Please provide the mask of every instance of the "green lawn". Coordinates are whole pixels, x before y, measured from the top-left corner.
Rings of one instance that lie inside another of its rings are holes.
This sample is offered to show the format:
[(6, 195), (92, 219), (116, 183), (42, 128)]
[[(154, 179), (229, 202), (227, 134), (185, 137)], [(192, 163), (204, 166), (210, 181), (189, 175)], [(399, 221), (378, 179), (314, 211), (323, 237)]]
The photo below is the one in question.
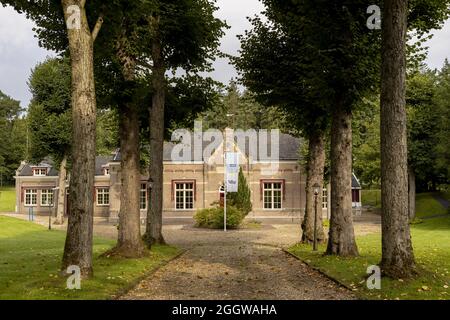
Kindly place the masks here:
[(367, 205), (378, 208), (381, 208), (381, 190), (362, 190), (361, 196), (362, 204), (362, 205), (367, 206)]
[[(429, 217), (439, 215), (446, 214), (448, 211), (433, 197), (433, 193), (420, 193), (416, 195), (416, 216), (419, 218)], [(362, 190), (362, 204), (367, 205), (378, 208), (381, 208), (381, 190)], [(439, 194), (442, 196), (448, 196), (448, 194)]]
[(381, 238), (380, 234), (374, 234), (358, 237), (357, 241), (360, 254), (359, 258), (344, 258), (323, 256), (325, 245), (320, 246), (319, 252), (313, 253), (310, 246), (298, 245), (291, 247), (289, 251), (307, 263), (319, 269), (354, 290), (354, 292), (362, 298), (373, 299), (450, 299), (450, 217), (427, 220), (423, 223), (412, 226), (412, 232), (414, 252), (419, 268), (419, 274), (415, 279), (401, 281), (383, 278), (381, 290), (368, 290), (366, 286), (366, 271), (368, 266), (378, 264), (381, 259)]
[(15, 200), (16, 202), (15, 195), (15, 188), (13, 187), (4, 187), (0, 188), (0, 212), (14, 212), (15, 210)]
[(65, 236), (65, 232), (59, 231), (49, 231), (45, 228), (22, 220), (0, 216), (0, 300), (5, 299), (108, 299), (135, 283), (138, 279), (174, 257), (180, 252), (177, 248), (166, 246), (155, 246), (148, 257), (137, 259), (102, 258), (98, 256), (114, 245), (115, 241), (107, 239), (95, 238), (94, 243), (94, 277), (89, 280), (82, 280), (81, 285), (81, 290), (66, 290), (66, 278), (59, 275), (59, 271)]
[(448, 211), (433, 197), (433, 193), (421, 193), (416, 195), (416, 216), (420, 218), (446, 214)]

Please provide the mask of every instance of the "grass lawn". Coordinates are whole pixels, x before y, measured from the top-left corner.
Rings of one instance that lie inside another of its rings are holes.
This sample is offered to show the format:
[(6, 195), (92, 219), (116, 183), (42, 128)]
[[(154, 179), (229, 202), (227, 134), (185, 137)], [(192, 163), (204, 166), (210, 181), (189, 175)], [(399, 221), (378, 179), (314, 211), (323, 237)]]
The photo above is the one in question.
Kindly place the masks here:
[(15, 210), (15, 188), (13, 187), (3, 187), (1, 188), (0, 189), (0, 212), (14, 212)]
[(5, 299), (109, 299), (124, 289), (134, 284), (138, 279), (174, 257), (180, 252), (177, 248), (166, 246), (155, 246), (148, 257), (137, 259), (102, 258), (98, 255), (104, 252), (115, 244), (114, 240), (95, 238), (94, 243), (94, 277), (89, 280), (81, 280), (81, 290), (66, 290), (66, 278), (58, 274), (59, 270), (65, 237), (65, 232), (56, 230), (50, 231), (43, 227), (23, 220), (0, 216), (0, 300)]
[(381, 261), (381, 235), (375, 234), (357, 237), (357, 241), (360, 254), (359, 258), (344, 258), (325, 256), (321, 255), (325, 250), (325, 246), (321, 245), (317, 253), (312, 252), (311, 246), (297, 245), (291, 247), (289, 251), (307, 263), (320, 270), (354, 290), (355, 294), (362, 298), (377, 299), (450, 299), (450, 217), (446, 217), (427, 220), (423, 223), (412, 226), (412, 233), (414, 252), (419, 268), (419, 274), (415, 279), (402, 281), (383, 278), (381, 290), (368, 290), (366, 286), (367, 266), (376, 265)]
[(378, 208), (381, 208), (381, 190), (362, 190), (361, 197), (362, 205), (365, 206), (369, 205), (370, 206)]
[(416, 216), (420, 218), (428, 217), (438, 215), (442, 215), (448, 213), (448, 211), (433, 197), (433, 193), (421, 193), (416, 195)]

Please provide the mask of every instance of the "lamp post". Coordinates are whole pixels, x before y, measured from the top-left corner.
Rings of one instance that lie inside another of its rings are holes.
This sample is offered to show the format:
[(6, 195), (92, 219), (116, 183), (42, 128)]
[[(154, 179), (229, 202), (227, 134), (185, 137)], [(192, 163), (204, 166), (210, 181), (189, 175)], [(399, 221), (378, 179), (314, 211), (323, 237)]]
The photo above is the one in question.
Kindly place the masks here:
[(318, 201), (318, 197), (320, 190), (320, 185), (317, 183), (315, 183), (313, 187), (315, 200), (315, 207), (314, 226), (314, 232), (313, 247), (313, 251), (317, 251), (317, 224), (318, 214), (317, 209)]
[[(148, 208), (152, 213), (152, 191), (154, 182), (152, 178), (150, 177), (148, 181), (147, 190), (148, 188)], [(148, 224), (148, 221), (147, 222)]]

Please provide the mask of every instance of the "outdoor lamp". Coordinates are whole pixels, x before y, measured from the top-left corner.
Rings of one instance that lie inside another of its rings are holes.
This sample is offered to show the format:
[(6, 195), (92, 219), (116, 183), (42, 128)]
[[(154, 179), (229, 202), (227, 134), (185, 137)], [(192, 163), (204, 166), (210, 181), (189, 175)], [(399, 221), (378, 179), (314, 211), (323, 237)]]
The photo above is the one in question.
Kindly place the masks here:
[(148, 189), (151, 191), (153, 187), (153, 180), (151, 177), (148, 182)]
[(317, 183), (316, 182), (313, 186), (314, 191), (314, 195), (315, 195), (317, 196), (320, 192), (320, 185)]
[(317, 183), (316, 182), (313, 186), (314, 194), (315, 201), (314, 202), (315, 214), (314, 215), (314, 230), (313, 247), (313, 251), (317, 251), (317, 232), (318, 216), (317, 207), (318, 203), (317, 199), (320, 191), (320, 185)]

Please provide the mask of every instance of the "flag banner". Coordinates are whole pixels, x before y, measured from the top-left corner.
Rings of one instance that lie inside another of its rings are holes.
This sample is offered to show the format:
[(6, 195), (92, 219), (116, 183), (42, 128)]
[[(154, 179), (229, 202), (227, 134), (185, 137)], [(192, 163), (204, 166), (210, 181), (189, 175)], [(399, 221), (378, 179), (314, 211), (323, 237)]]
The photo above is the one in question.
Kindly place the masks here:
[(226, 188), (227, 192), (238, 192), (238, 173), (232, 173), (228, 172), (226, 176)]
[(238, 173), (239, 171), (239, 153), (229, 152), (227, 152), (225, 156), (226, 160), (226, 169), (227, 173)]

